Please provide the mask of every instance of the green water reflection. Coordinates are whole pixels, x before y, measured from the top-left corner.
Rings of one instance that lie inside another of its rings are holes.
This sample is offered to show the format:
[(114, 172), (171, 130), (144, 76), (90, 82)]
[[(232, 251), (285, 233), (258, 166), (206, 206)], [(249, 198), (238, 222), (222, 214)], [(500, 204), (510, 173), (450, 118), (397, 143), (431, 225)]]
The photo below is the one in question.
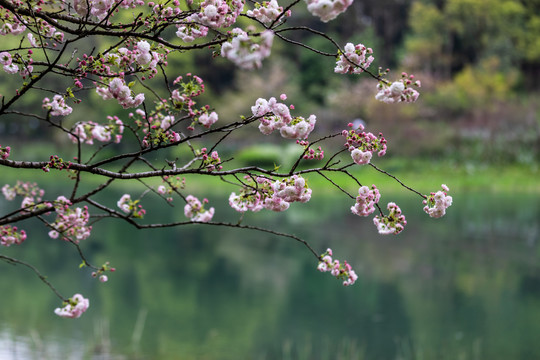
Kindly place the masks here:
[[(22, 246), (1, 250), (5, 254), (29, 261), (40, 267), (64, 294), (80, 292), (91, 299), (90, 310), (79, 320), (60, 319), (51, 312), (60, 304), (47, 288), (26, 270), (1, 263), (0, 294), (0, 359), (29, 359), (333, 359), (540, 359), (540, 198), (528, 195), (470, 195), (457, 197), (445, 220), (428, 219), (421, 211), (418, 199), (396, 198), (410, 222), (405, 231), (397, 237), (381, 237), (368, 220), (348, 214), (349, 202), (331, 199), (314, 199), (310, 206), (299, 205), (284, 214), (251, 214), (248, 219), (267, 227), (275, 226), (308, 239), (321, 252), (331, 245), (337, 258), (349, 260), (360, 276), (354, 287), (344, 288), (330, 275), (317, 272), (315, 258), (298, 243), (261, 233), (196, 225), (156, 231), (137, 231), (113, 221), (100, 223), (84, 248), (96, 264), (109, 260), (118, 269), (106, 284), (99, 283), (77, 267), (80, 262), (73, 249), (47, 238), (38, 238), (40, 224)], [(181, 217), (181, 209), (161, 209), (162, 215), (170, 220)]]

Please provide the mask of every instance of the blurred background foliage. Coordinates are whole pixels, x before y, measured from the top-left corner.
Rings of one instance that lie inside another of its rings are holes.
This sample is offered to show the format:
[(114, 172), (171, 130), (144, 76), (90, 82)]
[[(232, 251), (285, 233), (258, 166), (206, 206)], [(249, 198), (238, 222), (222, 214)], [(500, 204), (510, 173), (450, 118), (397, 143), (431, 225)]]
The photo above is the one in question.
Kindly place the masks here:
[[(250, 115), (250, 107), (258, 97), (278, 96), (284, 92), (295, 106), (294, 114), (306, 117), (313, 113), (317, 115), (318, 123), (314, 137), (330, 132), (337, 132), (349, 122), (359, 118), (365, 121), (367, 129), (376, 133), (382, 131), (389, 142), (388, 157), (418, 157), (432, 160), (447, 159), (482, 164), (499, 164), (518, 163), (535, 167), (540, 157), (540, 104), (537, 100), (540, 88), (540, 0), (367, 0), (355, 2), (350, 9), (336, 20), (325, 24), (308, 13), (304, 6), (298, 6), (286, 25), (305, 25), (329, 34), (343, 47), (347, 42), (362, 43), (374, 50), (375, 61), (371, 67), (375, 73), (378, 66), (391, 68), (389, 80), (399, 79), (401, 71), (412, 73), (422, 81), (421, 97), (417, 103), (410, 105), (387, 105), (375, 101), (376, 82), (368, 76), (334, 74), (335, 59), (316, 54), (304, 48), (292, 46), (276, 39), (271, 58), (265, 61), (262, 69), (250, 72), (240, 71), (225, 59), (212, 57), (212, 49), (170, 53), (167, 71), (171, 82), (177, 76), (191, 71), (205, 79), (207, 91), (199, 105), (208, 104), (218, 112), (222, 123), (236, 121), (240, 115)], [(12, 116), (0, 124), (0, 141), (7, 143), (5, 138), (16, 134), (19, 141), (45, 142), (54, 139), (56, 149), (68, 144), (67, 138), (35, 120)], [(117, 115), (126, 121), (129, 110), (123, 110), (113, 101), (103, 102), (93, 90), (77, 92), (77, 96), (84, 100), (64, 121), (69, 124), (84, 120), (104, 122), (107, 115)], [(234, 144), (223, 150), (233, 153), (245, 147), (252, 150), (262, 139), (254, 127), (235, 133)], [(282, 34), (322, 51), (335, 51), (327, 40), (307, 32), (293, 31)], [(7, 97), (14, 91), (16, 77), (2, 73), (0, 77), (0, 92)], [(29, 93), (22, 106), (39, 108), (44, 94), (37, 91)], [(283, 144), (277, 137), (271, 136), (263, 140), (275, 144), (275, 148), (254, 149), (255, 153), (274, 152)], [(72, 85), (69, 79), (47, 79), (60, 91)], [(157, 81), (148, 82), (161, 96), (166, 96), (165, 85)], [(85, 46), (101, 48), (109, 39), (91, 39)], [(136, 84), (135, 91), (142, 91), (142, 87)], [(79, 56), (86, 49), (78, 48)], [(288, 162), (277, 157), (278, 162)]]

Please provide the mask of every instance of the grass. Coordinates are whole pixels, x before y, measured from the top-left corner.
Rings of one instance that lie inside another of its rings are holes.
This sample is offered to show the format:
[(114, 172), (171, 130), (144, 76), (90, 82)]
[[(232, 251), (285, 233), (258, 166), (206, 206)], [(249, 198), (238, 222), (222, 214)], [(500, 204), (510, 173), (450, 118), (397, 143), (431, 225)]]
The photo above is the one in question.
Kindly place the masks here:
[[(539, 169), (538, 163), (501, 165), (466, 162), (458, 162), (450, 160), (427, 160), (391, 157), (373, 159), (375, 166), (393, 175), (405, 184), (423, 193), (439, 190), (441, 184), (448, 184), (452, 193), (481, 191), (509, 193), (514, 192), (540, 192)], [(43, 187), (54, 186), (60, 184), (69, 186), (71, 182), (67, 177), (67, 172), (59, 173), (53, 169), (49, 174), (39, 170), (15, 169), (3, 167), (0, 170), (0, 182), (13, 184), (16, 180), (35, 181)], [(368, 166), (353, 166), (348, 169), (364, 185), (376, 184), (378, 188), (387, 193), (396, 193), (404, 190), (396, 180)], [(219, 182), (219, 177), (211, 176), (186, 175), (187, 192), (202, 194), (213, 194), (234, 191), (234, 186)], [(29, 143), (12, 154), (12, 159), (44, 160), (43, 154), (53, 153), (52, 144), (40, 143)], [(336, 189), (325, 179), (316, 173), (306, 175), (309, 185), (317, 193), (335, 194)], [(359, 186), (350, 178), (342, 174), (333, 173), (329, 174), (335, 183), (353, 194)], [(97, 186), (106, 179), (100, 176), (84, 175), (85, 183), (90, 187)], [(142, 187), (139, 181), (130, 180), (121, 182), (125, 191), (136, 191)], [(237, 163), (226, 163), (225, 168), (249, 165), (240, 155)], [(161, 184), (160, 179), (144, 179), (145, 183), (154, 186)], [(149, 169), (132, 167), (131, 171), (146, 171)], [(260, 151), (251, 155), (261, 160)], [(245, 152), (244, 157), (248, 158), (251, 150)], [(120, 180), (112, 186), (117, 189)], [(317, 163), (311, 163), (312, 166), (321, 166)], [(274, 167), (272, 162), (267, 168)], [(230, 177), (231, 182), (236, 180)]]
[[(375, 159), (377, 167), (382, 169), (395, 176), (405, 184), (423, 193), (439, 190), (442, 183), (446, 184), (451, 188), (451, 193), (484, 191), (508, 193), (517, 192), (540, 192), (539, 170), (537, 166), (528, 166), (515, 164), (502, 166), (498, 165), (487, 165), (459, 164), (448, 161), (425, 161), (393, 158), (395, 159)], [(0, 172), (1, 182), (13, 184), (16, 180), (35, 181), (44, 188), (61, 184), (69, 186), (70, 182), (65, 171), (61, 173), (53, 170), (49, 173), (22, 169), (4, 168)], [(393, 193), (405, 190), (396, 180), (368, 166), (355, 166), (351, 168), (351, 173), (358, 178), (363, 185), (376, 184), (379, 189), (387, 193)], [(234, 187), (219, 181), (219, 177), (209, 176), (186, 175), (187, 191), (200, 194), (213, 194), (233, 191)], [(306, 177), (311, 188), (318, 193), (335, 194), (336, 189), (325, 179), (317, 174), (308, 174)], [(334, 182), (349, 192), (354, 193), (358, 187), (354, 181), (342, 174), (328, 174)], [(106, 179), (104, 177), (85, 175), (85, 183), (91, 186), (97, 186)], [(142, 185), (137, 181), (130, 180), (121, 184), (123, 189), (135, 191)], [(162, 182), (157, 179), (144, 179), (145, 183), (156, 186)], [(229, 180), (233, 181), (232, 176)]]

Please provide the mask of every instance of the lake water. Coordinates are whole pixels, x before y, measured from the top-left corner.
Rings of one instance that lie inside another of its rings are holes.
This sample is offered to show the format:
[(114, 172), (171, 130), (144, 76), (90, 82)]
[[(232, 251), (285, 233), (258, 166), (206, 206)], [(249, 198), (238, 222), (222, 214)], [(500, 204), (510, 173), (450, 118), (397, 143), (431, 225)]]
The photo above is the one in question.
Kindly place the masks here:
[[(317, 260), (299, 242), (259, 232), (195, 225), (172, 229), (139, 231), (114, 221), (104, 221), (96, 225), (92, 236), (81, 245), (95, 265), (108, 261), (118, 269), (104, 285), (90, 277), (87, 270), (78, 268), (80, 260), (72, 246), (39, 235), (44, 232), (40, 224), (25, 226), (31, 236), (20, 246), (0, 249), (0, 253), (33, 263), (67, 296), (79, 292), (90, 299), (90, 308), (79, 320), (61, 319), (52, 312), (60, 304), (58, 298), (27, 269), (0, 261), (0, 359), (367, 359), (371, 360), (418, 359), (540, 359), (540, 200), (537, 194), (463, 194), (454, 196), (454, 204), (444, 219), (431, 219), (421, 211), (421, 201), (408, 195), (394, 198), (407, 216), (408, 224), (402, 235), (388, 237), (377, 234), (370, 218), (360, 218), (348, 213), (352, 202), (345, 199), (313, 199), (311, 204), (296, 204), (286, 213), (247, 214), (244, 223), (252, 223), (293, 233), (309, 241), (319, 253), (331, 246), (337, 259), (350, 261), (359, 276), (356, 285), (346, 288), (330, 275), (317, 272)], [(153, 211), (160, 211), (166, 220), (183, 219), (182, 210), (156, 205)], [(217, 209), (218, 215), (227, 210), (225, 206)]]

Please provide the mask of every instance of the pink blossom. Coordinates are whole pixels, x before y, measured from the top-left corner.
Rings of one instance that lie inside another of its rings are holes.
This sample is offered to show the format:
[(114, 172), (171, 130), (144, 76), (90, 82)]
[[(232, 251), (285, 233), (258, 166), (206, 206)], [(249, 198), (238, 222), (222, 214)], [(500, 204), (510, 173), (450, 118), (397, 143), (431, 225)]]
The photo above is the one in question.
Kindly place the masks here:
[(379, 202), (380, 198), (380, 194), (378, 190), (375, 185), (372, 185), (371, 189), (366, 186), (360, 187), (358, 191), (359, 194), (356, 199), (356, 204), (351, 207), (351, 212), (359, 216), (368, 216), (375, 211), (375, 205)]
[(65, 116), (71, 114), (72, 108), (66, 104), (63, 96), (59, 95), (55, 95), (52, 101), (49, 100), (49, 98), (44, 98), (42, 107), (45, 109), (49, 109), (52, 116)]
[(191, 42), (198, 38), (205, 37), (208, 32), (208, 27), (193, 23), (189, 23), (187, 24), (181, 24), (177, 25), (177, 30), (176, 35), (180, 38), (185, 42)]
[(323, 22), (327, 22), (337, 17), (341, 13), (345, 11), (352, 3), (352, 0), (306, 0), (307, 6), (308, 11), (313, 15), (318, 16)]
[(65, 305), (61, 308), (56, 308), (54, 312), (57, 315), (61, 317), (72, 318), (78, 318), (88, 309), (89, 305), (89, 300), (85, 298), (80, 294), (75, 294), (62, 305)]
[(432, 192), (423, 203), (425, 205), (423, 209), (429, 216), (435, 218), (439, 218), (445, 215), (448, 207), (452, 205), (453, 200), (451, 196), (447, 195), (449, 188), (444, 184), (441, 185), (443, 191)]
[(10, 53), (5, 51), (1, 52), (0, 53), (0, 64), (3, 65), (10, 65), (12, 62), (12, 58)]
[[(265, 24), (268, 25), (278, 18), (278, 17), (283, 11), (283, 7), (279, 6), (276, 0), (271, 0), (269, 1), (265, 1), (261, 3), (255, 3), (261, 5), (252, 10), (248, 10), (246, 13), (247, 16), (253, 17)], [(290, 16), (290, 14), (285, 14), (286, 16)]]
[(0, 158), (4, 160), (8, 159), (10, 155), (11, 149), (11, 147), (9, 146), (5, 147), (1, 147), (0, 145)]
[(28, 33), (27, 36), (28, 39), (31, 46), (34, 47), (38, 47), (38, 45), (32, 33)]
[(14, 244), (18, 245), (25, 241), (27, 236), (25, 230), (19, 230), (16, 226), (6, 225), (2, 225), (0, 228), (0, 245), (8, 247)]
[(387, 208), (390, 212), (389, 215), (383, 216), (376, 215), (373, 221), (377, 228), (379, 233), (384, 235), (389, 234), (399, 234), (404, 228), (407, 223), (404, 215), (402, 215), (401, 210), (395, 203), (391, 202), (387, 204)]
[(204, 0), (200, 6), (200, 12), (194, 14), (188, 18), (188, 20), (211, 28), (225, 28), (229, 27), (235, 23), (237, 18), (243, 10), (244, 2), (240, 0), (232, 0), (228, 1), (222, 0)]
[(97, 87), (96, 92), (105, 100), (115, 98), (123, 108), (134, 108), (140, 106), (145, 99), (144, 93), (137, 94), (134, 98), (130, 89), (126, 84), (124, 80), (118, 77), (111, 80), (108, 87)]
[(208, 128), (218, 120), (218, 115), (215, 111), (209, 114), (207, 113), (203, 113), (203, 114), (199, 116), (199, 121), (203, 126)]
[(17, 65), (13, 63), (11, 63), (11, 64), (3, 66), (4, 71), (9, 74), (15, 74), (19, 72), (19, 69)]
[(326, 252), (320, 255), (318, 264), (317, 269), (322, 272), (330, 272), (332, 276), (336, 277), (337, 279), (342, 280), (344, 286), (349, 286), (354, 284), (358, 278), (357, 274), (354, 271), (350, 265), (345, 261), (341, 264), (340, 261), (332, 259), (332, 251), (329, 247)]
[(8, 184), (5, 184), (2, 188), (2, 192), (6, 199), (9, 201), (13, 200), (16, 196), (17, 194), (15, 188), (10, 187)]
[(111, 135), (110, 131), (103, 126), (99, 125), (95, 125), (91, 133), (93, 137), (94, 138), (98, 140), (103, 142), (107, 142), (111, 140)]
[(298, 117), (294, 118), (291, 122), (285, 125), (280, 128), (280, 133), (282, 137), (290, 139), (306, 139), (311, 132), (314, 128), (316, 121), (316, 116), (312, 114), (307, 120), (302, 117)]
[(358, 74), (364, 72), (371, 64), (374, 59), (371, 55), (373, 52), (371, 48), (366, 48), (363, 44), (359, 44), (355, 45), (351, 43), (347, 43), (342, 53), (340, 50), (339, 54), (334, 71), (337, 73), (351, 73)]
[[(389, 85), (387, 81), (380, 81), (377, 87), (379, 91), (376, 95), (375, 98), (380, 101), (387, 103), (408, 102), (414, 102), (418, 99), (419, 95), (418, 91), (414, 89), (410, 86), (411, 82), (409, 79), (415, 77), (411, 75), (408, 80), (407, 74), (404, 74), (403, 78)], [(413, 85), (420, 87), (420, 81), (414, 81)]]
[(208, 210), (205, 210), (203, 205), (198, 198), (192, 195), (188, 195), (186, 198), (186, 204), (184, 208), (184, 213), (186, 217), (190, 218), (191, 221), (196, 222), (210, 222), (216, 210), (213, 207)]
[(356, 148), (351, 151), (351, 156), (354, 162), (359, 165), (364, 165), (369, 163), (372, 157), (372, 153), (369, 151), (363, 151), (357, 148)]
[(175, 120), (174, 116), (170, 115), (169, 116), (165, 116), (161, 121), (161, 123), (160, 125), (161, 129), (166, 130), (170, 128), (171, 127)]
[(231, 32), (232, 38), (231, 40), (222, 44), (221, 51), (221, 56), (230, 60), (238, 66), (238, 67), (249, 70), (262, 67), (262, 60), (270, 55), (274, 34), (272, 30), (266, 30), (261, 33), (259, 37), (251, 36), (241, 29), (239, 28), (234, 28)]
[(129, 194), (124, 194), (117, 203), (117, 205), (123, 212), (128, 213), (131, 211), (129, 204), (129, 203), (131, 200), (131, 198)]
[(50, 226), (53, 230), (49, 232), (49, 237), (56, 238), (61, 234), (64, 239), (69, 239), (78, 243), (81, 240), (83, 240), (89, 237), (92, 229), (92, 227), (87, 225), (90, 217), (87, 207), (70, 209), (71, 202), (63, 196), (59, 196), (54, 203), (54, 207), (57, 214), (57, 217), (54, 223), (50, 224)]

